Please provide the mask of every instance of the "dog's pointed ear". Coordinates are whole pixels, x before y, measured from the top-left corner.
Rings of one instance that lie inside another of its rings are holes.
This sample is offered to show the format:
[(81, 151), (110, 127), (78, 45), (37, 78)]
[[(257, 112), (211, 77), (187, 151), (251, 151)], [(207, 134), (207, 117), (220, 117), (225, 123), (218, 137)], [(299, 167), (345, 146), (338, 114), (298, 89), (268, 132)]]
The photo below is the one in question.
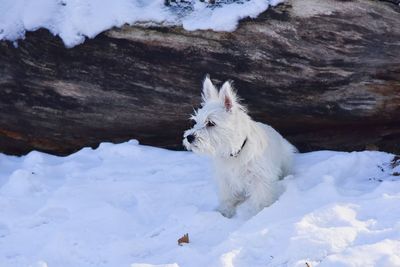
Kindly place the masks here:
[(218, 94), (217, 90), (213, 84), (211, 80), (209, 75), (207, 74), (203, 82), (203, 86), (202, 97), (204, 103), (210, 100), (214, 99), (218, 99)]
[(219, 97), (224, 106), (227, 111), (231, 111), (234, 106), (236, 103), (236, 94), (233, 89), (232, 87), (232, 83), (230, 81), (226, 81), (221, 88), (221, 89), (219, 93)]

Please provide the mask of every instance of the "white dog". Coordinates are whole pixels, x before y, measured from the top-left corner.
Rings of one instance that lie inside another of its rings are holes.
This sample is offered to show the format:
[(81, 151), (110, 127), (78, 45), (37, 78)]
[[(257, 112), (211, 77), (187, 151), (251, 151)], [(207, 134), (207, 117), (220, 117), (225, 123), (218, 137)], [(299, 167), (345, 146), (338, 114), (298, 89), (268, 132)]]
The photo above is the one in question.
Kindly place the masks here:
[(219, 92), (217, 90), (207, 75), (203, 83), (202, 106), (191, 118), (195, 123), (193, 128), (185, 131), (183, 143), (188, 150), (212, 156), (216, 169), (220, 203), (219, 210), (225, 217), (232, 217), (236, 212), (236, 206), (245, 201), (257, 212), (263, 208), (272, 204), (278, 197), (279, 193), (277, 181), (290, 173), (293, 155), (296, 149), (276, 131), (272, 127), (252, 120), (246, 112), (245, 108), (240, 104), (230, 82), (225, 82)]

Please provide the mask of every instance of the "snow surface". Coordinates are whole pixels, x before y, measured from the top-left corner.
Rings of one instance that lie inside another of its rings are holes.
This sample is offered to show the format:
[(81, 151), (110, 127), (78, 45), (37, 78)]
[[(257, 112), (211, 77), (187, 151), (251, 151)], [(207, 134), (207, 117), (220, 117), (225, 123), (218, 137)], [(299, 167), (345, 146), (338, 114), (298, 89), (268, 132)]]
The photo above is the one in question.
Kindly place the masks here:
[[(400, 179), (392, 173), (400, 171), (399, 165), (393, 171), (390, 166), (393, 155), (380, 152), (356, 152), (352, 153), (323, 151), (296, 155), (295, 174), (282, 181), (285, 190), (278, 201), (255, 216), (248, 218), (241, 213), (232, 219), (227, 219), (215, 211), (217, 202), (210, 162), (190, 152), (177, 152), (139, 145), (135, 140), (126, 143), (115, 145), (103, 142), (97, 150), (86, 148), (68, 157), (58, 157), (36, 152), (20, 157), (0, 155), (0, 267), (7, 267), (102, 267), (144, 267), (159, 266), (170, 267), (241, 266), (245, 267), (272, 266), (344, 266), (381, 267), (400, 266)], [(177, 241), (184, 233), (189, 233), (190, 243), (179, 247)]]
[(115, 26), (119, 27), (125, 24), (134, 24), (138, 22), (146, 22), (161, 23), (167, 25), (181, 25), (187, 30), (210, 29), (218, 31), (233, 31), (237, 26), (239, 20), (246, 17), (256, 17), (270, 6), (276, 5), (284, 0), (254, 0), (225, 4), (219, 7), (211, 8), (198, 0), (193, 0), (193, 11), (177, 12), (177, 8), (169, 8), (164, 5), (164, 0), (36, 0), (0, 0), (0, 40), (4, 39), (14, 41), (24, 37), (26, 31), (34, 31), (40, 28), (46, 28), (55, 35), (60, 36), (68, 48), (84, 42), (86, 37), (93, 38), (100, 33)]

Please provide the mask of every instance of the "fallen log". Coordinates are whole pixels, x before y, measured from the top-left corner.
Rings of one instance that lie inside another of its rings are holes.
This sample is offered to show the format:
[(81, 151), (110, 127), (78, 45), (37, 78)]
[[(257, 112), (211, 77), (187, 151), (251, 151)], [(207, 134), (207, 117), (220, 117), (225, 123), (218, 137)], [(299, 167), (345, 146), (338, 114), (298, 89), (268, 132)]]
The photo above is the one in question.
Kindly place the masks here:
[(65, 48), (61, 40), (44, 30), (27, 33), (26, 38), (19, 41), (17, 49), (11, 42), (0, 41), (0, 151), (10, 154), (23, 154), (34, 149), (64, 156), (86, 146), (96, 147), (102, 141), (120, 142), (133, 138), (138, 139), (141, 143), (170, 148), (181, 148), (182, 131), (189, 127), (188, 116), (200, 102), (200, 83), (207, 72), (217, 84), (231, 78), (254, 119), (271, 124), (303, 151), (322, 149), (347, 150), (376, 149), (400, 153), (400, 9), (398, 5), (385, 1), (292, 0), (268, 10), (255, 19), (244, 19), (235, 32), (186, 31), (179, 27), (158, 27), (127, 26), (107, 31), (71, 49)]

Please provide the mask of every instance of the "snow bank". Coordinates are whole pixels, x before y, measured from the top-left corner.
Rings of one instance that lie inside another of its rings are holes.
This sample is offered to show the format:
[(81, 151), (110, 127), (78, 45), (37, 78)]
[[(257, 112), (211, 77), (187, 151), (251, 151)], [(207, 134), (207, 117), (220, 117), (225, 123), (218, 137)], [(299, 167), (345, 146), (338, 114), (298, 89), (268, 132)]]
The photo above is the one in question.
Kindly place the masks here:
[[(95, 150), (86, 148), (68, 157), (56, 157), (34, 151), (23, 157), (0, 156), (0, 266), (68, 267), (115, 266), (149, 267), (158, 266), (170, 267), (239, 266), (306, 266), (306, 262), (312, 266), (400, 266), (400, 180), (395, 172), (400, 172), (400, 166), (390, 167), (393, 155), (377, 152), (344, 153), (324, 151), (296, 155), (295, 174), (282, 181), (285, 191), (278, 201), (252, 218), (247, 218), (241, 214), (232, 219), (223, 218), (215, 209), (217, 202), (211, 171), (210, 162), (189, 152), (175, 152), (138, 145), (135, 140), (124, 144), (114, 145), (105, 143)], [(183, 246), (177, 246), (177, 239), (189, 232), (190, 243)]]
[(86, 37), (93, 38), (99, 33), (115, 26), (119, 27), (126, 23), (131, 24), (148, 21), (170, 25), (182, 25), (186, 30), (211, 29), (219, 31), (234, 31), (240, 19), (247, 17), (255, 17), (267, 9), (269, 5), (276, 5), (284, 0), (253, 0), (222, 5), (213, 9), (198, 0), (193, 0), (192, 11), (178, 12), (176, 8), (165, 7), (164, 0), (116, 0), (112, 1), (104, 0), (0, 0), (0, 38), (13, 41), (24, 37), (25, 31), (32, 31), (42, 28), (46, 28), (55, 35), (60, 36), (68, 48), (83, 42)]

